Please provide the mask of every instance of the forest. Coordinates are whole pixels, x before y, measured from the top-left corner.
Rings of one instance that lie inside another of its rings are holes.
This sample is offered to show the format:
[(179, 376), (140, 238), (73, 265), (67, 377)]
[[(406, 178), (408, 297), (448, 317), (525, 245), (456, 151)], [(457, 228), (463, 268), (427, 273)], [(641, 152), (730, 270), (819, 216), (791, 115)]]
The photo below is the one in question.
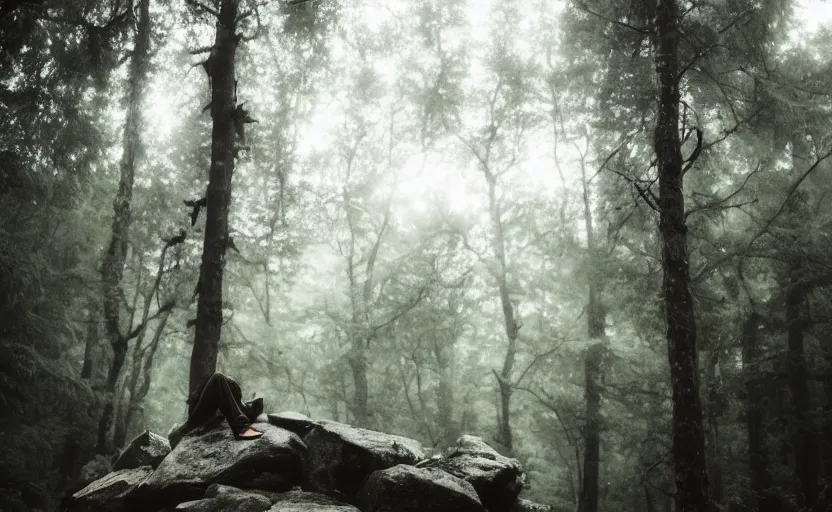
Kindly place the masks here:
[(473, 434), (526, 468), (525, 497), (559, 512), (831, 511), (832, 502), (832, 3), (809, 0), (1, 0), (0, 19), (0, 511), (58, 510), (62, 499), (145, 429), (164, 436), (187, 415), (186, 398), (216, 370), (239, 380), (246, 398), (263, 397), (267, 412), (288, 411), (413, 438), (438, 454), (463, 434)]

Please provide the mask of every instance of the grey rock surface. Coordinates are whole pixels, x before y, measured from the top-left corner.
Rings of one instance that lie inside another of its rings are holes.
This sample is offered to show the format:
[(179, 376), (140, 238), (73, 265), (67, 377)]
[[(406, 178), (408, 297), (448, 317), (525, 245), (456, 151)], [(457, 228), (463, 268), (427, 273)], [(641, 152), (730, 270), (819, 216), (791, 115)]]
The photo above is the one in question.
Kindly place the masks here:
[(184, 512), (265, 512), (270, 508), (271, 502), (266, 498), (262, 496), (254, 494), (240, 494), (239, 496), (220, 499), (216, 498), (209, 498), (181, 503), (174, 510)]
[(149, 465), (144, 467), (121, 470), (110, 473), (95, 481), (73, 494), (72, 511), (120, 511), (125, 509), (125, 498), (147, 479), (153, 470)]
[(501, 455), (488, 445), (479, 437), (464, 434), (457, 441), (457, 445), (445, 457), (431, 459), (421, 466), (441, 469), (472, 484), (484, 506), (491, 511), (508, 510), (516, 501), (525, 484), (525, 475), (522, 467), (518, 460)]
[(313, 429), (317, 426), (326, 422), (321, 420), (314, 420), (303, 414), (290, 411), (285, 411), (278, 413), (271, 413), (267, 415), (269, 423), (276, 426), (293, 432), (302, 438), (306, 436)]
[(307, 490), (335, 496), (347, 502), (352, 502), (366, 480), (373, 472), (385, 469), (401, 464), (413, 465), (424, 458), (424, 452), (419, 442), (411, 439), (355, 427), (335, 422), (325, 422), (315, 427), (303, 440), (310, 447), (307, 454), (308, 472), (309, 476)]
[(267, 491), (284, 491), (304, 481), (304, 459), (306, 447), (299, 437), (289, 431), (264, 423), (257, 423), (252, 426), (265, 434), (261, 438), (254, 440), (235, 440), (226, 422), (210, 424), (184, 437), (177, 446), (162, 462), (153, 474), (137, 489), (136, 498), (146, 503), (173, 504), (200, 499), (208, 487), (215, 483), (244, 488), (255, 488)]
[(322, 494), (299, 491), (292, 491), (280, 495), (269, 510), (269, 512), (359, 512), (359, 510), (353, 506)]
[(113, 470), (132, 469), (149, 465), (155, 469), (170, 452), (171, 448), (170, 444), (166, 438), (146, 430), (142, 433), (135, 437), (121, 453), (113, 465)]
[(229, 486), (214, 484), (207, 489), (203, 499), (181, 503), (176, 507), (176, 511), (193, 512), (264, 512), (270, 508), (273, 501), (269, 494), (258, 491), (246, 491)]
[(370, 477), (358, 495), (358, 506), (364, 512), (485, 512), (472, 485), (464, 480), (435, 468), (417, 468), (405, 465), (399, 465), (392, 468), (375, 472)]

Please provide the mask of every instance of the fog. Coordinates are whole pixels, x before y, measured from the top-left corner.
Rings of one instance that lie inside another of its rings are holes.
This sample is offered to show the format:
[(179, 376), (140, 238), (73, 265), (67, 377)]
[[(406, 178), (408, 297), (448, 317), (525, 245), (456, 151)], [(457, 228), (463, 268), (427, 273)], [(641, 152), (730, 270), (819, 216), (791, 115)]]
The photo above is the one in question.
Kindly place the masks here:
[[(682, 1), (278, 0), (6, 0), (0, 6), (0, 442), (0, 510), (99, 510), (127, 506), (124, 496), (89, 504), (71, 496), (111, 470), (122, 450), (146, 429), (165, 438), (181, 426), (212, 373), (220, 372), (240, 383), (243, 402), (262, 397), (266, 413), (297, 412), (308, 417), (401, 436), (422, 446), (423, 458), (447, 459), (477, 436), (523, 477), (513, 495), (556, 511), (832, 511), (832, 202), (832, 59), (832, 9), (827, 2)], [(306, 474), (296, 485), (368, 511), (401, 509), (320, 485)], [(544, 510), (493, 505), (474, 484), (482, 511)], [(221, 478), (201, 481), (250, 488)]]

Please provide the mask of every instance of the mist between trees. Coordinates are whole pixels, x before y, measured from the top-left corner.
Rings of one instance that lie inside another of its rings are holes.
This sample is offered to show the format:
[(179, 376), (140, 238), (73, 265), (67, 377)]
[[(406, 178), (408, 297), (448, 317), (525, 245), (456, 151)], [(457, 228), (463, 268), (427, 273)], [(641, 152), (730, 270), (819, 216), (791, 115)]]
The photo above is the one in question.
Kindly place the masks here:
[(185, 398), (217, 369), (240, 381), (246, 397), (263, 396), (269, 411), (290, 410), (414, 438), (438, 452), (468, 432), (521, 461), (530, 478), (524, 496), (564, 511), (824, 511), (832, 509), (832, 158), (832, 36), (829, 5), (785, 1), (505, 0), (259, 1), (255, 0), (7, 0), (0, 5), (0, 255), (0, 509), (53, 509), (68, 490), (76, 488), (89, 461), (105, 461), (145, 428), (164, 434), (186, 416)]

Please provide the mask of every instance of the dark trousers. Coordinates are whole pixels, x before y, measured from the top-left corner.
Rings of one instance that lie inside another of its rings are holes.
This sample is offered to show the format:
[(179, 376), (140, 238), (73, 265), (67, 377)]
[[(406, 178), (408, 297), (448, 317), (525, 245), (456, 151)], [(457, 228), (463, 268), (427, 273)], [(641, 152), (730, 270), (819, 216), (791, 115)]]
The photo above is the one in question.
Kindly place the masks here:
[(204, 387), (196, 404), (191, 412), (185, 425), (185, 429), (189, 430), (199, 426), (215, 418), (218, 410), (225, 417), (233, 432), (239, 433), (245, 430), (250, 424), (249, 420), (243, 411), (242, 394), (239, 386), (235, 381), (220, 373), (214, 373)]

